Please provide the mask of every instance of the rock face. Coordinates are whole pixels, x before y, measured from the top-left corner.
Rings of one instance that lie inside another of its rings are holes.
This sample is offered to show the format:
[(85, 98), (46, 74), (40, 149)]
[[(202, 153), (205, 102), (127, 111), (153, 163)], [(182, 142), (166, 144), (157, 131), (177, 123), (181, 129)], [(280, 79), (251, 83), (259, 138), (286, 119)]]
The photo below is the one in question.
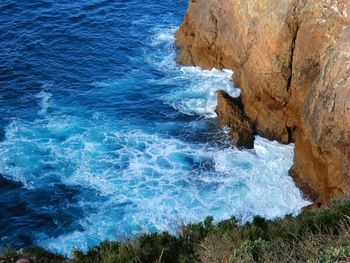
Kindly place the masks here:
[(176, 36), (176, 43), (180, 50), (178, 59), (181, 63), (200, 66), (204, 68), (228, 68), (233, 70), (235, 83), (240, 87), (245, 114), (254, 122), (257, 132), (262, 136), (285, 143), (295, 141), (295, 151), (294, 164), (290, 171), (296, 182), (309, 197), (320, 203), (326, 202), (332, 197), (348, 193), (350, 188), (350, 0), (190, 0), (186, 16)]
[(239, 98), (233, 98), (228, 95), (225, 91), (219, 90), (217, 93), (217, 106), (216, 110), (218, 117), (219, 122), (221, 126), (226, 126), (230, 128), (229, 134), (232, 139), (234, 144), (239, 148), (253, 148), (254, 146), (253, 125), (249, 119), (245, 116), (242, 110), (241, 99)]

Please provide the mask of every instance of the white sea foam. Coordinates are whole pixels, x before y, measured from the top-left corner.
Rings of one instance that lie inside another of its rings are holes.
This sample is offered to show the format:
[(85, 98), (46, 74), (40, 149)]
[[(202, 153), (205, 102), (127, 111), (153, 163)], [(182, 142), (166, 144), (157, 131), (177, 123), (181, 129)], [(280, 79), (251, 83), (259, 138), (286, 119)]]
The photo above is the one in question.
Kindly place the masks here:
[[(90, 244), (89, 239), (93, 239), (93, 243), (106, 238), (116, 239), (119, 235), (130, 236), (141, 231), (158, 230), (169, 230), (171, 224), (202, 220), (208, 215), (214, 215), (217, 220), (227, 218), (233, 215), (244, 220), (251, 220), (254, 215), (260, 215), (269, 218), (281, 217), (287, 213), (296, 214), (309, 202), (303, 201), (300, 193), (287, 173), (293, 154), (293, 145), (285, 146), (256, 137), (256, 150), (242, 151), (233, 148), (222, 149), (203, 145), (184, 143), (178, 140), (140, 133), (125, 134), (115, 133), (103, 139), (114, 145), (123, 145), (112, 153), (115, 158), (106, 154), (95, 159), (90, 158), (87, 154), (78, 161), (79, 165), (69, 178), (63, 178), (65, 183), (92, 187), (108, 197), (109, 201), (97, 204), (99, 211), (80, 222), (84, 229), (84, 233), (77, 231), (48, 241), (50, 248), (68, 250), (84, 241)], [(71, 160), (77, 159), (77, 152), (66, 156)], [(98, 170), (99, 166), (103, 166), (103, 170)]]
[[(214, 215), (217, 221), (234, 215), (245, 220), (251, 220), (255, 214), (270, 218), (280, 217), (288, 213), (296, 214), (308, 203), (302, 199), (301, 193), (294, 185), (287, 173), (292, 161), (293, 145), (286, 146), (257, 137), (255, 149), (242, 151), (235, 148), (222, 148), (196, 143), (186, 143), (180, 140), (139, 132), (124, 132), (102, 129), (98, 120), (87, 122), (67, 116), (66, 120), (52, 118), (47, 122), (35, 122), (37, 130), (33, 131), (32, 123), (14, 122), (8, 127), (5, 141), (0, 144), (0, 173), (21, 181), (29, 187), (40, 187), (57, 178), (67, 185), (78, 186), (94, 189), (107, 199), (100, 201), (91, 201), (89, 197), (82, 197), (80, 206), (85, 210), (89, 207), (94, 207), (95, 212), (80, 220), (80, 224), (84, 230), (65, 234), (56, 238), (40, 237), (38, 242), (55, 250), (65, 253), (82, 244), (94, 244), (102, 239), (133, 235), (140, 231), (161, 230), (170, 229), (170, 224), (201, 220), (208, 215)], [(70, 134), (66, 132), (84, 124), (85, 130)], [(48, 164), (53, 169), (45, 174), (41, 173)], [(54, 138), (66, 137), (62, 142)]]
[(226, 70), (221, 71), (214, 69), (210, 71), (208, 70), (202, 70), (197, 67), (181, 67), (179, 71), (180, 75), (175, 77), (170, 81), (180, 81), (184, 79), (191, 80), (187, 83), (184, 83), (184, 86), (171, 92), (163, 97), (165, 102), (184, 114), (191, 115), (198, 115), (208, 117), (216, 117), (215, 109), (216, 107), (216, 91), (220, 89), (224, 90), (234, 97), (239, 96), (240, 92), (238, 88), (234, 88), (231, 78), (232, 76), (232, 71)]
[(39, 92), (35, 97), (39, 99), (39, 104), (41, 108), (39, 112), (39, 114), (46, 114), (50, 106), (49, 101), (52, 96), (52, 94), (43, 90), (44, 91)]
[[(153, 35), (151, 39), (151, 45), (155, 47), (165, 44), (168, 45), (173, 45), (175, 40), (175, 32), (176, 34), (177, 27), (168, 27), (164, 28), (154, 28), (153, 31)], [(170, 50), (170, 52), (171, 54), (173, 50)]]
[(232, 96), (237, 97), (240, 93), (239, 89), (235, 88), (232, 79), (233, 72), (230, 70), (218, 70), (214, 69), (210, 70), (202, 70), (198, 67), (178, 66), (175, 62), (175, 58), (176, 54), (173, 47), (174, 41), (174, 35), (177, 28), (172, 27), (157, 29), (157, 33), (151, 40), (151, 45), (154, 47), (160, 49), (167, 54), (160, 56), (155, 55), (147, 60), (170, 76), (162, 81), (163, 84), (176, 83), (181, 83), (177, 89), (172, 90), (167, 94), (162, 97), (165, 103), (170, 105), (175, 109), (187, 115), (198, 115), (211, 118), (216, 117), (215, 109), (216, 105), (216, 96), (215, 92), (220, 89), (224, 90)]

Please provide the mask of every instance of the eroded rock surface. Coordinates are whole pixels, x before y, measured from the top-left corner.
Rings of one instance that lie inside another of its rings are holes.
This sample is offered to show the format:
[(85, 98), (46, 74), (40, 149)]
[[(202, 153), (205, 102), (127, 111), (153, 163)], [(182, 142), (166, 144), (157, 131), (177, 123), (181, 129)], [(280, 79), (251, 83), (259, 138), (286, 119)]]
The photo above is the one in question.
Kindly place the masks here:
[(196, 65), (206, 68), (226, 68), (233, 69), (235, 83), (240, 87), (245, 114), (254, 122), (257, 132), (262, 136), (285, 143), (295, 141), (295, 153), (294, 162), (291, 172), (296, 182), (308, 196), (318, 202), (327, 202), (330, 198), (349, 192), (350, 188), (350, 2), (345, 0), (190, 0), (186, 16), (176, 36), (176, 44), (180, 49), (179, 62), (190, 65)]
[(221, 126), (225, 126), (230, 129), (229, 134), (232, 139), (233, 143), (239, 148), (254, 148), (254, 134), (253, 125), (249, 119), (245, 116), (242, 110), (241, 100), (239, 96), (239, 98), (233, 98), (223, 90), (219, 90), (217, 93), (217, 106), (216, 111), (218, 116), (218, 120)]

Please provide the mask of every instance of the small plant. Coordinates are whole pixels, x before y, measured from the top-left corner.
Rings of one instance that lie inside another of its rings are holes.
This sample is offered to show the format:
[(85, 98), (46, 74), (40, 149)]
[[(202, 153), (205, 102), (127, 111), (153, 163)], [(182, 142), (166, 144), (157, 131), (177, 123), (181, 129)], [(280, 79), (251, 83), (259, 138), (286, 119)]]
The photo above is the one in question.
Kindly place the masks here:
[(308, 259), (307, 263), (333, 263), (350, 262), (350, 246), (345, 246), (347, 247), (328, 248), (320, 253), (320, 254), (317, 259), (309, 260)]
[(11, 263), (9, 262), (15, 262), (18, 256), (16, 251), (10, 248), (5, 248), (1, 251), (0, 262), (8, 263), (7, 262)]

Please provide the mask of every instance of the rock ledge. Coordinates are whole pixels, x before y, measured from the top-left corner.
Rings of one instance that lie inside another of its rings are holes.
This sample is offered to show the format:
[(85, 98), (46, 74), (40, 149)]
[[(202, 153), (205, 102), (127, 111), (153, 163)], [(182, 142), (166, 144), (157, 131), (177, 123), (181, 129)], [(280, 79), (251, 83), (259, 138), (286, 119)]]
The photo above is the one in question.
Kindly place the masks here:
[(232, 97), (223, 90), (219, 90), (217, 93), (217, 106), (216, 111), (218, 118), (219, 124), (223, 127), (227, 126), (230, 130), (229, 134), (232, 140), (236, 147), (241, 148), (246, 148), (250, 149), (254, 147), (253, 125), (249, 119), (243, 113), (241, 101), (240, 97), (236, 98)]

